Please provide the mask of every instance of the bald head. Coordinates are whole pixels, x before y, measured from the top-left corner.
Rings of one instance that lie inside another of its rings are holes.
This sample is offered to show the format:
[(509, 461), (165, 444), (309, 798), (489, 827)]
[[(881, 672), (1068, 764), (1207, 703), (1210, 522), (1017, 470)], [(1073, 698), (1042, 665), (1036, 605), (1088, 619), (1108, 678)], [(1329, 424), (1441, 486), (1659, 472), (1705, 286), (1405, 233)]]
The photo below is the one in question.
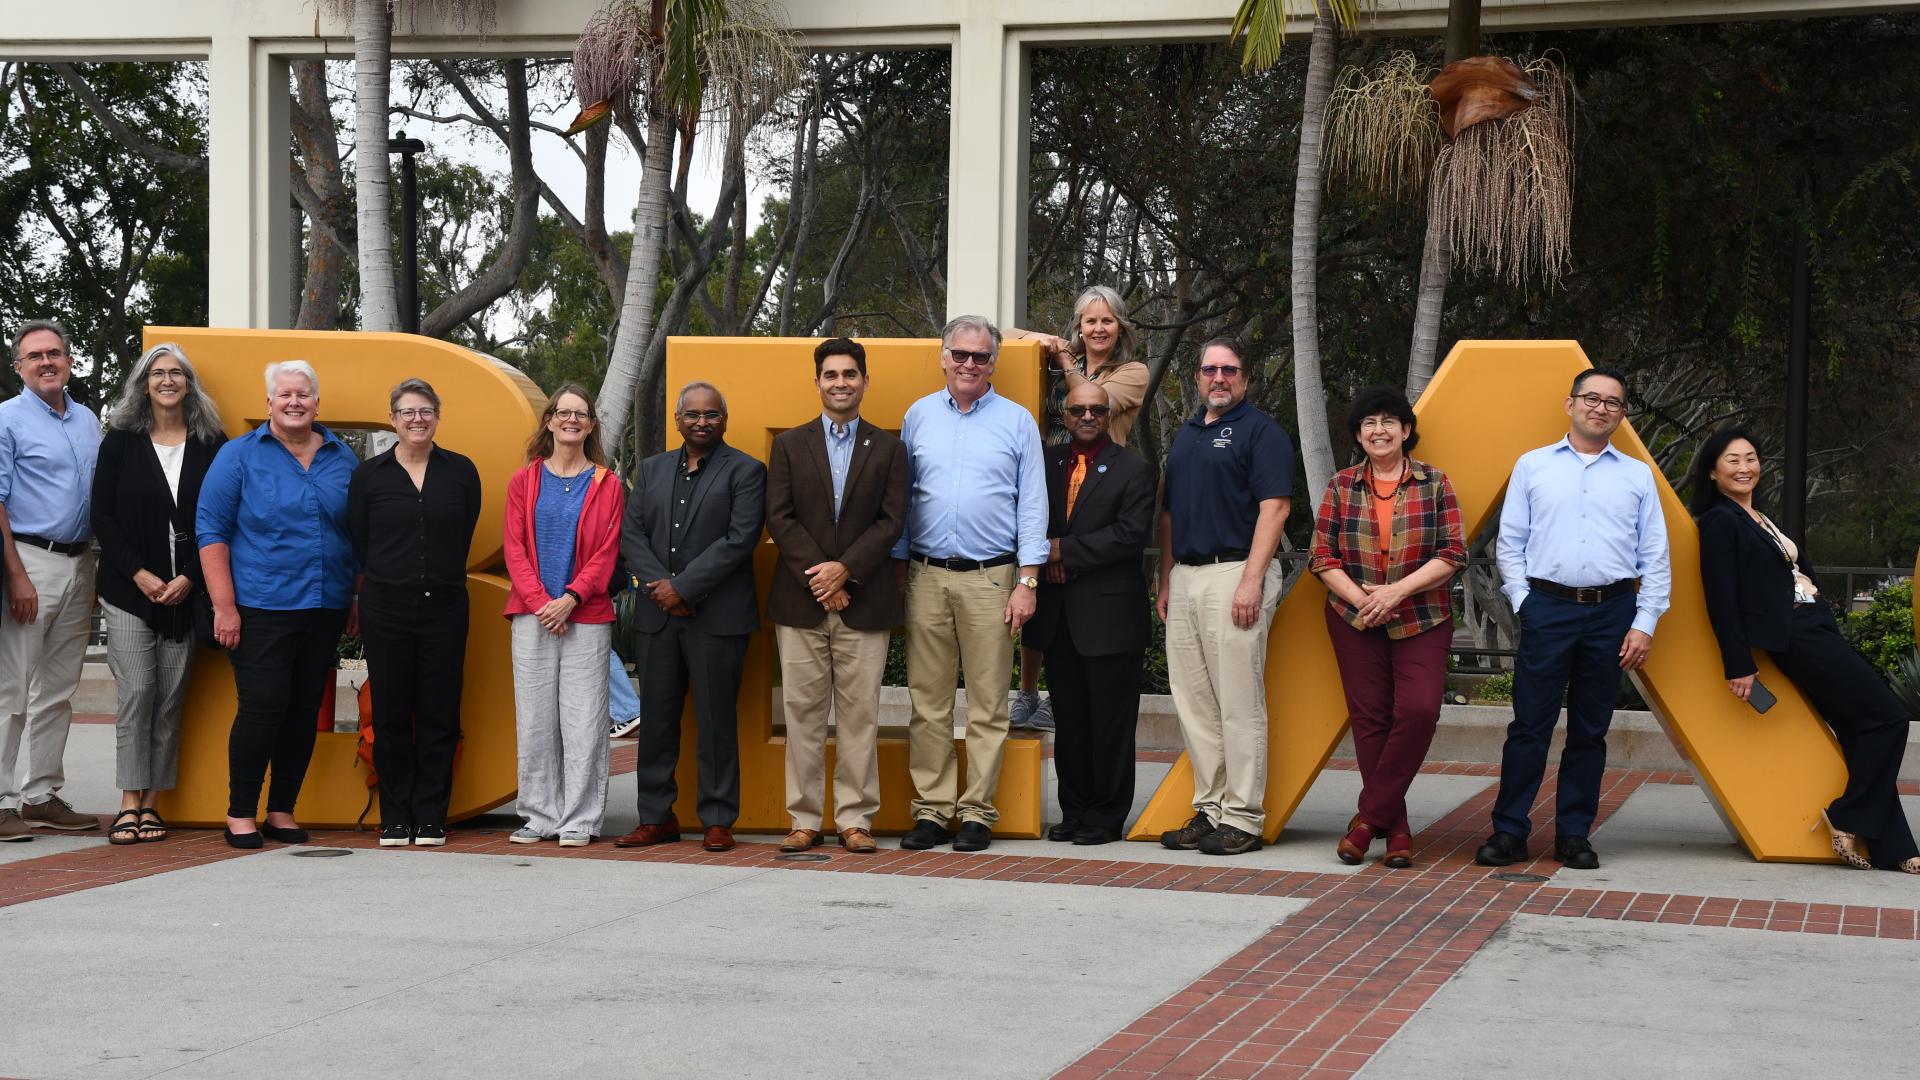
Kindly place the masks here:
[(1075, 443), (1084, 447), (1096, 443), (1106, 436), (1110, 419), (1111, 401), (1108, 392), (1097, 383), (1086, 381), (1070, 389), (1065, 399), (1066, 425)]

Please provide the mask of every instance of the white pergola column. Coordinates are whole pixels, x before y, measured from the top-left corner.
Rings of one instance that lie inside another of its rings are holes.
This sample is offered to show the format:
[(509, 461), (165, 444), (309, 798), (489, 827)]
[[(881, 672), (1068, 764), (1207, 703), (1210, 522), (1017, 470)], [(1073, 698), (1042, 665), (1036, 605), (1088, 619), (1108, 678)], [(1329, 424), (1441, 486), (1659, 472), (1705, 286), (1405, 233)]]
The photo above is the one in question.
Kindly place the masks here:
[(952, 50), (948, 200), (947, 315), (985, 314), (1003, 326), (1017, 324), (1025, 315), (1024, 267), (1026, 226), (1028, 61), (1025, 45), (999, 19), (971, 14), (960, 22)]
[(209, 325), (219, 327), (288, 327), (294, 315), (287, 310), (290, 242), (288, 227), (290, 145), (288, 62), (284, 57), (258, 47), (252, 37), (237, 33), (214, 35), (209, 52)]

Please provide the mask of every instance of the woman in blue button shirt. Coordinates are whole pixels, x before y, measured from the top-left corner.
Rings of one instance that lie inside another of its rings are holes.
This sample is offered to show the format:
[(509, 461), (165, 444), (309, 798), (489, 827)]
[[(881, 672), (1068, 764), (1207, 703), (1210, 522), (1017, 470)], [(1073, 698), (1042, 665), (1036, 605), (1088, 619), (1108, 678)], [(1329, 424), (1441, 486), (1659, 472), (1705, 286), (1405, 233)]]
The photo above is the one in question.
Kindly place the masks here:
[[(268, 422), (222, 447), (204, 481), (198, 505), (197, 530), (206, 585), (213, 606), (215, 637), (231, 654), (239, 706), (229, 739), (230, 800), (225, 837), (234, 848), (259, 848), (264, 838), (298, 844), (309, 838), (292, 816), (315, 743), (316, 718), (327, 682), (336, 676), (338, 640), (343, 630), (352, 631), (356, 566), (348, 531), (348, 485), (357, 461), (350, 449), (317, 421), (319, 402), (317, 374), (308, 362), (292, 360), (266, 366)], [(270, 765), (265, 824), (255, 824), (259, 795)]]

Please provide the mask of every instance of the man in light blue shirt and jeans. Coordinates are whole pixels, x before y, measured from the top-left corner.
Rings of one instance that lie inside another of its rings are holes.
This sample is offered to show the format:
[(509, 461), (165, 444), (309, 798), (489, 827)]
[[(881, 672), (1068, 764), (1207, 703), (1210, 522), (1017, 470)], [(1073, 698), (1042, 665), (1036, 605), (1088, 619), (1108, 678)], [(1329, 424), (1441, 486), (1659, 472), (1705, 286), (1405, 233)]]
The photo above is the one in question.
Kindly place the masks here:
[[(955, 851), (986, 850), (998, 814), (994, 801), (1008, 726), (1008, 697), (1016, 634), (1035, 611), (1039, 569), (1048, 559), (1048, 504), (1039, 428), (1028, 410), (996, 394), (990, 386), (1002, 335), (984, 316), (960, 316), (943, 330), (941, 363), (947, 386), (911, 405), (900, 432), (909, 454), (910, 489), (906, 528), (893, 557), (908, 559), (906, 602), (908, 680), (912, 708), (909, 767), (917, 795), (911, 806), (917, 825), (900, 843), (907, 850), (922, 850), (952, 841)], [(961, 792), (952, 737), (955, 675), (963, 662), (967, 684), (967, 780)], [(958, 834), (948, 834), (947, 822), (958, 816)]]
[(1526, 860), (1530, 810), (1542, 782), (1550, 740), (1565, 696), (1568, 728), (1558, 779), (1554, 856), (1569, 869), (1597, 869), (1600, 863), (1588, 836), (1597, 813), (1610, 723), (1620, 673), (1643, 667), (1657, 621), (1669, 605), (1670, 579), (1668, 540), (1655, 477), (1647, 464), (1624, 455), (1608, 441), (1626, 417), (1625, 377), (1605, 369), (1589, 369), (1576, 378), (1565, 404), (1571, 430), (1563, 440), (1521, 456), (1512, 472), (1501, 517), (1496, 556), (1506, 592), (1522, 628), (1514, 675), (1513, 719), (1507, 731), (1491, 837), (1475, 854), (1480, 865), (1502, 866)]
[[(19, 396), (0, 405), (0, 558), (4, 559), (6, 611), (0, 615), (0, 841), (30, 841), (32, 827), (74, 831), (97, 828), (97, 818), (73, 810), (58, 794), (64, 782), (64, 753), (72, 716), (71, 699), (81, 675), (94, 596), (95, 557), (91, 549), (90, 495), (102, 430), (95, 414), (67, 394), (72, 362), (66, 332), (57, 323), (38, 319), (22, 325), (12, 341), (13, 365), (24, 386)], [(27, 747), (26, 774), (19, 775), (17, 757), (23, 736)]]

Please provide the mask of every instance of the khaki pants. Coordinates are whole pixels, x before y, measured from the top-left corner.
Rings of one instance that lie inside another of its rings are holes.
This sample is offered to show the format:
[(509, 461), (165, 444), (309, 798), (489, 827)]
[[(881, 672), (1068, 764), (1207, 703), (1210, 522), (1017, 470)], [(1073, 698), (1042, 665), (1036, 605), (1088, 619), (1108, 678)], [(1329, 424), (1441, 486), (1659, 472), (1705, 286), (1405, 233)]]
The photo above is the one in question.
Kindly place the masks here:
[(782, 672), (786, 736), (785, 769), (787, 805), (794, 829), (822, 830), (824, 822), (825, 754), (830, 715), (835, 730), (834, 825), (839, 831), (854, 828), (870, 830), (880, 799), (877, 751), (878, 707), (888, 648), (889, 632), (856, 630), (845, 626), (839, 613), (829, 613), (817, 627), (775, 626)]
[(1217, 825), (1229, 825), (1255, 835), (1263, 830), (1268, 722), (1264, 699), (1264, 665), (1269, 627), (1284, 581), (1278, 562), (1271, 563), (1265, 573), (1260, 613), (1252, 629), (1235, 627), (1231, 617), (1233, 595), (1246, 568), (1243, 561), (1197, 566), (1176, 565), (1172, 568), (1166, 634), (1170, 684), (1194, 778), (1194, 809)]
[[(89, 552), (74, 558), (22, 543), (15, 547), (37, 594), (37, 615), (33, 624), (16, 623), (10, 612), (0, 612), (0, 806), (19, 807), (23, 802), (42, 803), (64, 786), (64, 756), (72, 715), (71, 699), (81, 677), (94, 598), (95, 556)], [(26, 776), (17, 773), (19, 749), (23, 736), (27, 744)]]
[[(972, 571), (952, 571), (915, 561), (909, 562), (906, 601), (908, 680), (913, 712), (910, 724), (910, 773), (918, 796), (910, 806), (915, 819), (945, 823), (953, 817), (992, 826), (999, 816), (994, 801), (1008, 727), (1008, 693), (1015, 645), (1003, 618), (1019, 570), (1013, 564)], [(952, 733), (956, 673), (965, 668), (968, 709), (966, 733), (967, 785), (957, 798), (958, 776)]]

